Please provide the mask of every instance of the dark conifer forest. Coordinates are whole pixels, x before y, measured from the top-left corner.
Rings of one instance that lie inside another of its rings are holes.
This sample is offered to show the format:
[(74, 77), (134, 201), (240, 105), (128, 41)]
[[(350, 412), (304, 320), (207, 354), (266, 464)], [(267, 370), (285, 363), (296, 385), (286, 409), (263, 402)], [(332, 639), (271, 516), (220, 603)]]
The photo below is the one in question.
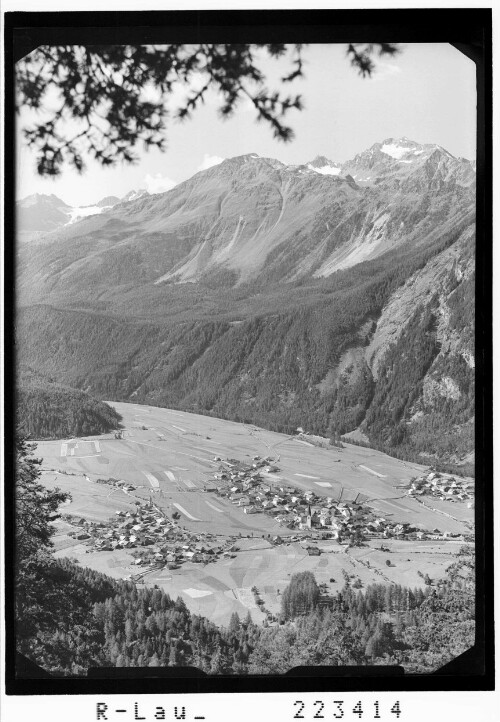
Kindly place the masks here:
[[(396, 585), (371, 585), (361, 591), (347, 585), (331, 599), (331, 606), (303, 605), (297, 599), (300, 615), (287, 607), (278, 624), (266, 628), (253, 623), (249, 614), (244, 620), (234, 614), (229, 627), (219, 627), (205, 618), (189, 612), (182, 598), (172, 599), (160, 588), (137, 587), (134, 583), (116, 581), (66, 560), (55, 561), (37, 568), (35, 561), (27, 571), (25, 583), (37, 584), (42, 593), (37, 595), (37, 604), (21, 610), (25, 619), (28, 611), (31, 624), (19, 626), (18, 649), (43, 668), (55, 674), (83, 675), (90, 666), (194, 666), (209, 674), (279, 674), (299, 665), (400, 664), (409, 672), (431, 672), (474, 645), (474, 623), (473, 556), (467, 548), (444, 580), (437, 580), (424, 590)], [(284, 590), (284, 596), (293, 597), (293, 591)]]
[(85, 436), (105, 433), (117, 428), (121, 417), (112, 407), (82, 391), (56, 383), (23, 367), (20, 376), (20, 382), (16, 391), (16, 403), (17, 423), (24, 434), (34, 439), (65, 438), (73, 436)]

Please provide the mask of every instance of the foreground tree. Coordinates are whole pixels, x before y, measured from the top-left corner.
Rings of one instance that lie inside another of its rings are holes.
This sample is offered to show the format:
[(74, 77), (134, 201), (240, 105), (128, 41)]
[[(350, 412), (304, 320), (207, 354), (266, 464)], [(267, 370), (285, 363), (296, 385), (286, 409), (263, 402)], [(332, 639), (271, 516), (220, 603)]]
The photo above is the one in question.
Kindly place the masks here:
[[(69, 497), (58, 489), (48, 490), (39, 482), (41, 461), (33, 456), (35, 445), (30, 443), (23, 437), (18, 436), (16, 443), (15, 514), (15, 600), (17, 632), (19, 638), (31, 635), (51, 617), (51, 605), (47, 603), (47, 598), (51, 598), (52, 583), (45, 571), (49, 569), (52, 560), (50, 552), (52, 546), (51, 537), (53, 529), (50, 523), (56, 519), (58, 506)], [(57, 594), (53, 601), (57, 602)]]
[(300, 614), (306, 614), (314, 610), (317, 605), (320, 594), (319, 588), (313, 573), (308, 571), (293, 574), (290, 580), (290, 584), (286, 587), (281, 598), (281, 611), (285, 618), (292, 618)]
[(418, 613), (407, 627), (403, 635), (407, 650), (401, 658), (401, 662), (409, 672), (418, 672), (436, 669), (455, 658), (474, 645), (476, 624), (475, 617), (475, 552), (473, 546), (464, 546), (459, 550), (456, 561), (448, 568), (446, 577), (439, 582), (436, 587), (427, 587), (427, 594), (419, 606)]
[(63, 492), (59, 489), (49, 490), (38, 481), (41, 475), (40, 467), (41, 461), (32, 456), (36, 447), (23, 437), (18, 437), (16, 444), (15, 510), (16, 516), (15, 526), (16, 536), (16, 562), (21, 565), (25, 560), (36, 556), (46, 554), (52, 546), (51, 537), (53, 533), (51, 522), (58, 518), (57, 510), (61, 504), (69, 498), (68, 494)]
[[(187, 119), (198, 106), (204, 103), (208, 92), (213, 89), (220, 97), (219, 115), (223, 118), (231, 116), (243, 99), (250, 101), (256, 111), (256, 119), (269, 124), (275, 138), (289, 142), (293, 137), (293, 129), (284, 123), (290, 109), (302, 110), (302, 97), (269, 90), (266, 86), (266, 77), (261, 67), (263, 56), (279, 59), (287, 56), (291, 65), (280, 80), (284, 86), (303, 76), (303, 45), (267, 44), (214, 44), (147, 46), (116, 45), (112, 46), (41, 46), (17, 64), (17, 106), (45, 112), (45, 118), (22, 130), (28, 145), (37, 151), (37, 169), (41, 176), (56, 176), (67, 163), (82, 172), (86, 155), (106, 166), (115, 165), (117, 161), (132, 162), (138, 159), (134, 147), (138, 142), (164, 150), (166, 146), (165, 129), (169, 113), (180, 119)], [(352, 65), (364, 77), (370, 77), (375, 67), (374, 56), (393, 55), (399, 52), (398, 45), (390, 43), (352, 43), (347, 46), (346, 53)], [(165, 103), (179, 87), (187, 92), (187, 99), (172, 111)]]
[(256, 674), (282, 674), (297, 666), (315, 666), (322, 665), (331, 666), (361, 664), (366, 661), (360, 643), (342, 615), (327, 610), (323, 612), (316, 611), (298, 620), (293, 624), (282, 627), (274, 627), (262, 633), (249, 659), (249, 672)]

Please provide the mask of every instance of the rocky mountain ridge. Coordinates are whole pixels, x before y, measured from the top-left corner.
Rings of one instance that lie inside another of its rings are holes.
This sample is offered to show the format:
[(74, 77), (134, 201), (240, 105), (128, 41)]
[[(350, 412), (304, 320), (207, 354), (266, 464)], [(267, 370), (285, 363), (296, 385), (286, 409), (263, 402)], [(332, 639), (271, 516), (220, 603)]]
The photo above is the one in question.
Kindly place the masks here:
[[(246, 283), (287, 283), (310, 278), (327, 278), (335, 272), (378, 257), (407, 244), (428, 244), (436, 233), (445, 233), (471, 219), (475, 210), (475, 171), (471, 162), (455, 158), (442, 148), (388, 139), (343, 165), (339, 174), (324, 173), (325, 157), (302, 166), (287, 166), (276, 160), (251, 154), (235, 157), (196, 175), (165, 193), (141, 196), (131, 201), (124, 201), (98, 214), (45, 235), (43, 252), (30, 248), (29, 267), (36, 270), (36, 279), (30, 278), (26, 290), (21, 284), (22, 304), (42, 298), (54, 303), (70, 292), (78, 300), (80, 281), (84, 276), (86, 289), (89, 281), (102, 299), (113, 296), (116, 285), (143, 284), (145, 297), (162, 296), (161, 285), (216, 281), (219, 286), (236, 287)], [(367, 170), (374, 180), (367, 184)], [(362, 178), (364, 185), (357, 183), (355, 176)]]

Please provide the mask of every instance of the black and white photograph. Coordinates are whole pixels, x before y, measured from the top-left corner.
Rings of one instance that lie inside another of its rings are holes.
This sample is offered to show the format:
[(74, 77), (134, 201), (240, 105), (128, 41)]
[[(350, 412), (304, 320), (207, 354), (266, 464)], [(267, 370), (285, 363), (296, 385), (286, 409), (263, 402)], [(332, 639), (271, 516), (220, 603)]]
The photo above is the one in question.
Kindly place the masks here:
[[(264, 679), (313, 669), (420, 680), (431, 674), (485, 676), (488, 620), (485, 590), (492, 486), (487, 397), (488, 339), (477, 333), (477, 317), (489, 323), (487, 260), (492, 246), (485, 217), (484, 82), (486, 47), (449, 40), (409, 41), (389, 30), (320, 33), (318, 41), (261, 19), (262, 32), (252, 35), (245, 21), (226, 34), (210, 20), (195, 33), (173, 18), (162, 39), (161, 28), (88, 29), (64, 14), (68, 24), (14, 34), (12, 97), (13, 311), (12, 442), (14, 446), (11, 630), (15, 654), (14, 680), (138, 679), (138, 675), (192, 675), (200, 685), (221, 678)], [(477, 264), (483, 296), (478, 315)]]

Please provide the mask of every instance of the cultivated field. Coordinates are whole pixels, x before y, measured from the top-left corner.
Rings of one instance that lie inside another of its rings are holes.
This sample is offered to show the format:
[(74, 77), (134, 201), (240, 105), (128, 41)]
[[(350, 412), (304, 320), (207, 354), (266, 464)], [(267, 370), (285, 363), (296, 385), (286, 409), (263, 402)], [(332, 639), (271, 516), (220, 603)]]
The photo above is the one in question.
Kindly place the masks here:
[[(144, 577), (145, 583), (161, 585), (171, 596), (181, 595), (190, 609), (225, 625), (234, 610), (244, 616), (249, 608), (255, 621), (263, 619), (250, 590), (255, 585), (270, 611), (279, 609), (279, 595), (292, 573), (309, 569), (334, 592), (344, 584), (342, 569), (361, 579), (362, 584), (392, 582), (414, 586), (424, 584), (417, 571), (435, 578), (442, 576), (460, 545), (454, 542), (409, 542), (389, 539), (369, 541), (368, 546), (347, 550), (336, 542), (318, 542), (323, 554), (311, 557), (298, 543), (277, 547), (270, 546), (266, 535), (290, 533), (265, 514), (248, 515), (225, 499), (203, 489), (220, 465), (214, 457), (247, 460), (255, 455), (275, 457), (281, 472), (268, 475), (270, 481), (279, 481), (326, 496), (354, 499), (359, 494), (385, 518), (443, 531), (467, 533), (475, 512), (464, 503), (442, 503), (434, 510), (404, 495), (403, 485), (426, 469), (422, 466), (400, 461), (373, 450), (349, 445), (341, 450), (324, 450), (293, 438), (247, 425), (167, 409), (112, 402), (123, 418), (124, 438), (106, 437), (38, 442), (37, 455), (43, 458), (43, 482), (72, 493), (72, 501), (63, 507), (62, 512), (101, 522), (118, 512), (133, 509), (136, 499), (152, 499), (170, 515), (177, 510), (183, 528), (225, 536), (242, 534), (236, 558), (219, 560), (206, 566), (187, 562), (179, 569), (148, 572)], [(68, 537), (64, 523), (58, 521), (57, 556), (77, 557), (82, 563), (115, 577), (125, 577), (138, 570), (131, 566), (132, 557), (128, 550), (87, 553), (85, 545)], [(129, 482), (137, 488), (131, 493), (95, 483), (96, 479), (111, 477)], [(379, 551), (381, 544), (391, 552)]]

